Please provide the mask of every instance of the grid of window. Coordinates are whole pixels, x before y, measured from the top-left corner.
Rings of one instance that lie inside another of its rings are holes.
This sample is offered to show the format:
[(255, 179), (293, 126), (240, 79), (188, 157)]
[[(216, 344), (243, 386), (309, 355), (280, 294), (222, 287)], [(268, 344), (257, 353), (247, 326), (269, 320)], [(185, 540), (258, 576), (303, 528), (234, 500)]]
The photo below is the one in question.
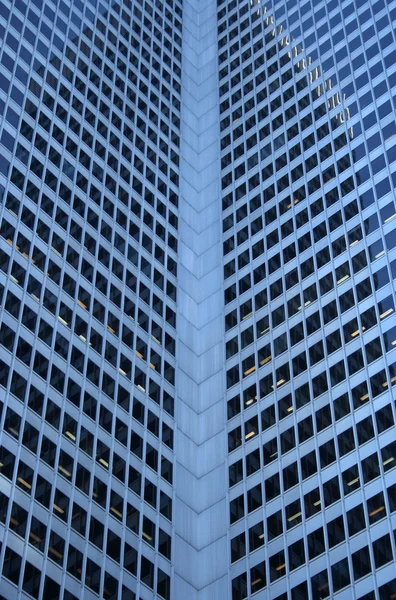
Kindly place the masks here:
[[(394, 509), (395, 408), (393, 400), (396, 381), (395, 326), (396, 233), (395, 224), (396, 149), (395, 100), (391, 90), (396, 85), (395, 38), (391, 24), (396, 18), (396, 3), (379, 1), (286, 2), (218, 1), (218, 27), (225, 306), (230, 522), (230, 555), (233, 600), (241, 600), (270, 585), (277, 600), (333, 597), (336, 593), (396, 559), (394, 533), (390, 516)], [(396, 589), (393, 571), (389, 569), (388, 584), (379, 588), (372, 576), (365, 583), (373, 598), (391, 598)], [(370, 537), (356, 536), (361, 530), (370, 530)]]
[[(182, 0), (4, 0), (0, 5), (0, 589), (3, 597), (65, 599), (147, 600), (154, 597), (170, 600), (172, 565), (180, 523), (172, 523), (174, 488), (174, 452), (177, 357), (178, 246), (185, 244), (178, 234), (180, 170), (180, 140), (189, 141), (188, 114), (181, 135), (182, 29), (191, 35), (195, 25), (191, 5), (183, 27)], [(359, 600), (389, 600), (396, 596), (396, 471), (395, 466), (396, 302), (396, 0), (212, 0), (217, 13), (219, 98), (219, 128), (223, 246), (228, 493), (229, 594), (232, 600), (267, 596), (279, 600), (316, 600), (353, 595)], [(188, 296), (190, 278), (185, 277), (179, 287)], [(186, 96), (191, 82), (184, 71)]]
[(182, 10), (180, 0), (102, 2), (19, 0), (0, 5), (0, 109), (4, 117), (0, 125), (0, 193), (2, 202), (0, 229), (1, 352), (0, 369), (0, 435), (1, 521), (4, 533), (0, 556), (0, 575), (11, 593), (37, 598), (79, 598), (81, 584), (92, 597), (115, 599), (153, 596), (170, 599), (175, 373), (181, 51)]

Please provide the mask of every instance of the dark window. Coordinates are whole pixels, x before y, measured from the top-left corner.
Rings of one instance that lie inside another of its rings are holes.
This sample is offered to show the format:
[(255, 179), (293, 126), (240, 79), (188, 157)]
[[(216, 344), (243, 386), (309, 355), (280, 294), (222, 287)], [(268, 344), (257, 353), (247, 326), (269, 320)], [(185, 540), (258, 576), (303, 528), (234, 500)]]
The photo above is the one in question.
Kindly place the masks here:
[(6, 578), (13, 582), (14, 584), (18, 585), (19, 578), (21, 570), (21, 564), (22, 560), (21, 557), (12, 550), (10, 548), (6, 547), (4, 558), (2, 574)]
[(249, 551), (252, 552), (264, 544), (264, 527), (262, 522), (249, 528)]
[(373, 550), (375, 565), (377, 569), (384, 565), (393, 560), (393, 556), (391, 543), (389, 533), (373, 542)]
[(365, 518), (364, 514), (363, 505), (361, 504), (347, 512), (347, 519), (349, 534), (351, 536), (357, 533), (366, 528)]
[(311, 578), (311, 584), (312, 594), (313, 600), (322, 600), (329, 597), (330, 591), (329, 583), (329, 579), (327, 569), (317, 574)]
[(344, 541), (345, 539), (345, 535), (343, 517), (341, 516), (331, 521), (327, 525), (327, 531), (329, 547), (331, 548), (336, 545)]
[(366, 575), (371, 572), (371, 563), (369, 549), (367, 546), (363, 548), (352, 554), (353, 572), (355, 581)]
[(309, 559), (311, 560), (315, 558), (321, 554), (325, 551), (325, 546), (323, 528), (321, 527), (308, 535), (308, 547)]
[(336, 592), (340, 590), (350, 584), (350, 577), (349, 573), (348, 560), (345, 558), (337, 563), (331, 567), (333, 586), (333, 591)]

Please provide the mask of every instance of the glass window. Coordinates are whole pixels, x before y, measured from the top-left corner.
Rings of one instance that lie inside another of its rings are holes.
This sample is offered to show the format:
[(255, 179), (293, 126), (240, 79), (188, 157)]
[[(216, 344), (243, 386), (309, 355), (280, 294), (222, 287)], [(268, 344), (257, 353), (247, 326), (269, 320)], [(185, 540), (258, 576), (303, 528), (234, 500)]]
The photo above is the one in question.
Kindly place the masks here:
[(270, 578), (271, 582), (273, 582), (287, 574), (286, 573), (286, 569), (285, 554), (283, 550), (282, 550), (269, 557), (270, 574)]
[(262, 522), (249, 528), (249, 551), (252, 552), (264, 544), (264, 526)]
[(365, 518), (364, 514), (363, 505), (361, 504), (347, 512), (347, 519), (349, 534), (351, 536), (357, 533), (366, 528)]
[(23, 581), (23, 590), (29, 594), (34, 598), (38, 599), (39, 595), (40, 582), (41, 578), (41, 572), (29, 562), (25, 562), (25, 567)]
[(373, 542), (372, 546), (373, 550), (375, 566), (377, 569), (393, 560), (393, 556), (391, 543), (389, 533)]
[(21, 571), (21, 564), (22, 560), (20, 556), (12, 550), (6, 546), (4, 557), (2, 575), (6, 578), (13, 582), (14, 584), (18, 585), (19, 578)]
[(345, 540), (344, 522), (342, 516), (341, 516), (331, 521), (327, 524), (327, 531), (329, 547), (331, 548)]
[(308, 535), (308, 547), (309, 559), (311, 560), (315, 558), (321, 554), (325, 551), (325, 546), (323, 528), (321, 527)]
[(329, 579), (327, 569), (317, 574), (311, 578), (311, 587), (313, 600), (321, 600), (329, 597), (330, 593)]
[(299, 567), (305, 563), (305, 557), (304, 540), (302, 539), (295, 542), (288, 547), (289, 569), (291, 571)]
[(335, 593), (350, 584), (350, 577), (349, 573), (348, 560), (345, 558), (337, 563), (331, 567), (333, 587), (333, 590)]
[(263, 562), (251, 568), (250, 572), (251, 588), (251, 592), (252, 594), (265, 587), (266, 585), (266, 576), (265, 563)]
[(367, 508), (369, 519), (369, 523), (372, 524), (376, 522), (386, 516), (386, 509), (383, 492), (380, 492), (367, 500)]

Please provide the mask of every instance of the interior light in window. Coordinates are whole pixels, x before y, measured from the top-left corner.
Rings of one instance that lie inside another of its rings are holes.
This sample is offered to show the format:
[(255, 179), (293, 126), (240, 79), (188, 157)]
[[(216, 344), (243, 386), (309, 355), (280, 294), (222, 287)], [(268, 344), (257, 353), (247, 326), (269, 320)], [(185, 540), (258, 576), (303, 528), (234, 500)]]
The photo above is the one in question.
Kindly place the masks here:
[(244, 370), (244, 374), (245, 378), (247, 376), (256, 370), (256, 366), (254, 366), (249, 369), (245, 371)]
[(349, 277), (349, 275), (347, 274), (337, 281), (337, 284), (340, 284), (347, 280)]
[(76, 436), (69, 431), (66, 431), (66, 436), (68, 436), (71, 440), (76, 441)]
[(71, 473), (66, 469), (60, 465), (58, 466), (58, 470), (62, 472), (66, 477), (71, 477)]
[(392, 462), (393, 460), (394, 462), (394, 457), (390, 457), (390, 458), (384, 461), (383, 464), (384, 466)]
[[(359, 329), (358, 329), (352, 333), (351, 336), (351, 337), (355, 337), (361, 333)], [(362, 327), (362, 331), (363, 333), (366, 329), (366, 327)]]
[(32, 540), (37, 543), (40, 543), (42, 541), (41, 538), (40, 538), (32, 532), (30, 532), (29, 535)]
[(294, 203), (290, 203), (287, 205), (287, 209), (289, 209), (294, 205), (296, 205), (299, 201), (299, 199), (296, 199), (292, 202)]
[(25, 487), (30, 490), (33, 487), (30, 484), (20, 477), (18, 477), (18, 482), (22, 484)]
[(383, 255), (385, 254), (385, 250), (382, 250), (382, 251), (375, 255), (376, 260), (377, 259)]
[(389, 308), (388, 310), (381, 314), (380, 315), (380, 319), (383, 319), (384, 318), (393, 312), (393, 308)]
[(356, 478), (347, 483), (348, 486), (351, 486), (355, 484), (359, 481), (359, 477)]
[(245, 440), (247, 440), (251, 438), (252, 437), (254, 437), (255, 433), (256, 432), (253, 431), (249, 432), (249, 433), (245, 435)]
[[(112, 507), (111, 506), (110, 511), (114, 514), (120, 519), (122, 519), (122, 513), (115, 508), (116, 507)], [(143, 535), (145, 534), (142, 531)]]
[(261, 366), (267, 363), (272, 360), (272, 355), (269, 355), (269, 356), (261, 361), (260, 362), (260, 366)]
[(58, 316), (58, 319), (63, 325), (68, 326), (68, 324), (62, 317)]
[(62, 560), (63, 558), (63, 554), (60, 553), (52, 547), (51, 548), (50, 546), (48, 551), (54, 555), (59, 559)]
[(294, 520), (300, 516), (302, 515), (301, 511), (297, 513), (288, 518), (288, 522), (290, 522)]
[(385, 223), (387, 223), (394, 219), (396, 217), (396, 213), (394, 213), (394, 214), (387, 218), (384, 222)]
[(385, 509), (385, 506), (382, 506), (378, 508), (369, 513), (369, 517), (371, 517), (377, 514)]

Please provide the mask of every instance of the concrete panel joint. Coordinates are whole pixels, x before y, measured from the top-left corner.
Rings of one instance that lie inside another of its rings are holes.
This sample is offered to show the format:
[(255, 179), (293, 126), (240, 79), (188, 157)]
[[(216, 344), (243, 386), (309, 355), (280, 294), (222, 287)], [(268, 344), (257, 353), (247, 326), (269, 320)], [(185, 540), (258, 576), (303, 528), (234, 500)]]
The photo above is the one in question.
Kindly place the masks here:
[(221, 215), (220, 184), (220, 132), (218, 106), (217, 51), (217, 21), (215, 0), (189, 0), (184, 6), (183, 39), (184, 48), (183, 69), (181, 148), (184, 164), (181, 170), (179, 214), (180, 222), (179, 268), (178, 317), (183, 326), (179, 328), (178, 342), (180, 359), (177, 372), (178, 392), (176, 415), (175, 513), (174, 518), (175, 538), (173, 600), (185, 600), (186, 596), (199, 600), (210, 597), (215, 586), (217, 598), (228, 599), (227, 556), (227, 526), (228, 516), (226, 496), (226, 425), (224, 395), (225, 390), (224, 323), (224, 306), (222, 288)]

